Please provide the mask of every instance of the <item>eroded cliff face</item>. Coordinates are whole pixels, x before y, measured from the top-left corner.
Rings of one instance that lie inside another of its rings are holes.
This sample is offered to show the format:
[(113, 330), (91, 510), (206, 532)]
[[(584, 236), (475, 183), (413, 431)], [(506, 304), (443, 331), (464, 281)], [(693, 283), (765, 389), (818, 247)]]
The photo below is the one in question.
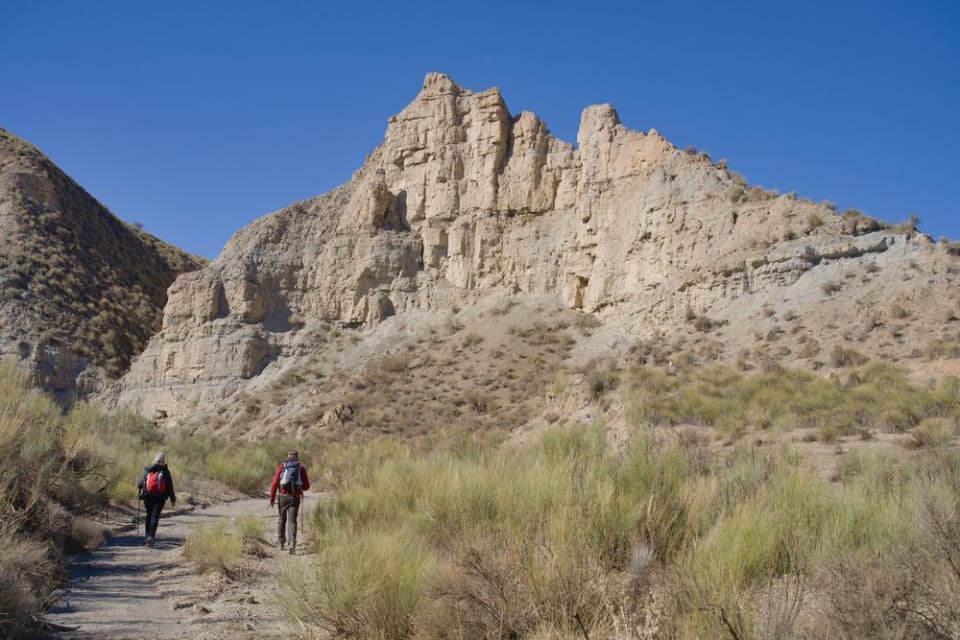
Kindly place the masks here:
[(907, 230), (895, 233), (866, 218), (839, 216), (822, 205), (749, 187), (744, 180), (702, 154), (681, 152), (653, 129), (646, 133), (625, 128), (611, 105), (588, 106), (582, 115), (576, 146), (553, 138), (542, 121), (529, 112), (512, 117), (497, 88), (475, 94), (440, 74), (429, 74), (416, 100), (389, 121), (384, 140), (345, 186), (262, 218), (236, 233), (219, 257), (204, 270), (182, 275), (170, 289), (162, 327), (123, 380), (121, 401), (148, 413), (185, 418), (200, 404), (221, 401), (260, 375), (266, 367), (312, 351), (322, 324), (366, 330), (397, 314), (466, 305), (490, 294), (551, 294), (569, 308), (592, 314), (633, 339), (657, 335), (697, 314), (722, 320), (741, 309), (803, 298), (823, 298), (823, 281), (837, 277), (840, 261), (926, 260), (936, 250), (928, 240)]

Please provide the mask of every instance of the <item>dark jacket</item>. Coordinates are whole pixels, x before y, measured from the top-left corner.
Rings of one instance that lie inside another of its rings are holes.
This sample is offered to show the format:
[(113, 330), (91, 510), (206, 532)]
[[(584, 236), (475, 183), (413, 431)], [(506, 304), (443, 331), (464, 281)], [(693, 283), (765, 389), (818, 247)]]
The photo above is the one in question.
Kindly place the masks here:
[(176, 497), (174, 489), (174, 484), (172, 475), (166, 464), (152, 464), (144, 468), (144, 472), (137, 484), (141, 497), (145, 497), (145, 486), (148, 473), (161, 470), (165, 471), (166, 477), (166, 490), (161, 499), (169, 499), (173, 505), (176, 503)]
[[(280, 463), (275, 473), (270, 492), (270, 506), (274, 504), (279, 487), (280, 478), (284, 467), (284, 463)], [(310, 484), (306, 468), (303, 464), (299, 464), (300, 476), (302, 483), (302, 487), (295, 491), (295, 495), (302, 496), (303, 490), (309, 490)], [(290, 494), (285, 490), (279, 489), (281, 494)]]

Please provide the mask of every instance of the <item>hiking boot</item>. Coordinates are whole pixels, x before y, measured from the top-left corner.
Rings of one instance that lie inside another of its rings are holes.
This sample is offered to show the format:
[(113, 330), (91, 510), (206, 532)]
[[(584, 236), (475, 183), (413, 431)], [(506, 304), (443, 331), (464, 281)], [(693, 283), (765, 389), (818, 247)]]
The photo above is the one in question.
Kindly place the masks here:
[(290, 555), (294, 555), (295, 553), (296, 545), (294, 544), (295, 545), (291, 545), (289, 549), (289, 553)]
[(155, 542), (154, 538), (148, 536), (145, 540), (145, 546), (150, 547), (154, 547)]
[(279, 541), (278, 541), (277, 545), (280, 550), (283, 550), (285, 547), (285, 541), (281, 540)]

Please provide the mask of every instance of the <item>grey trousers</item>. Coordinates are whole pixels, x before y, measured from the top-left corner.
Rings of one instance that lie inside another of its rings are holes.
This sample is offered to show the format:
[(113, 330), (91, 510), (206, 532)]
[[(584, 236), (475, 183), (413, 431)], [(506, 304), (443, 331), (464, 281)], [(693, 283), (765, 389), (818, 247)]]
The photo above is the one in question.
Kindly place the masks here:
[(291, 546), (295, 546), (296, 542), (298, 511), (301, 501), (301, 497), (288, 494), (279, 494), (278, 499), (279, 518), (277, 540), (282, 543), (289, 542)]

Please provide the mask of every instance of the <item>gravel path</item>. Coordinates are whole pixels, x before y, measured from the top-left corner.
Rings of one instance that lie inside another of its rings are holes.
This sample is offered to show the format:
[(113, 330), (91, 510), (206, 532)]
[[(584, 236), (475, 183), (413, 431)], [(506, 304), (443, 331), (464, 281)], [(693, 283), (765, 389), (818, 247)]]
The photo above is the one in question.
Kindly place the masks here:
[[(46, 617), (47, 622), (72, 629), (58, 634), (63, 640), (168, 638), (219, 639), (278, 638), (292, 633), (275, 601), (277, 590), (276, 575), (285, 563), (307, 563), (308, 539), (302, 534), (296, 557), (265, 546), (263, 557), (247, 555), (239, 577), (231, 580), (221, 575), (198, 575), (193, 566), (182, 557), (183, 542), (192, 528), (206, 526), (244, 514), (260, 514), (267, 522), (267, 536), (271, 541), (276, 531), (276, 510), (268, 507), (266, 498), (243, 498), (203, 508), (165, 509), (158, 528), (156, 548), (144, 547), (142, 513), (138, 536), (131, 526), (108, 537), (97, 551), (76, 557), (70, 568), (71, 585), (59, 595), (59, 600)], [(305, 524), (313, 501), (308, 498), (301, 510), (301, 520)]]

